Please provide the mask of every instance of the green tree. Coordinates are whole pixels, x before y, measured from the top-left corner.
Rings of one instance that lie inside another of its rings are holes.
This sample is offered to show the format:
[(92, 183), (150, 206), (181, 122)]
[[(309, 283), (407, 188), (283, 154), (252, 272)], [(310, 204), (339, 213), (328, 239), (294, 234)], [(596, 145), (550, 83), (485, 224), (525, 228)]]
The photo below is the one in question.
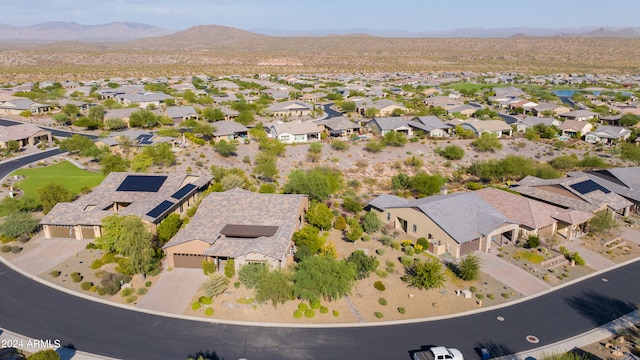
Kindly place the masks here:
[(562, 155), (557, 157), (550, 161), (551, 166), (556, 169), (565, 171), (574, 169), (578, 166), (579, 160), (575, 154), (569, 155)]
[(345, 236), (349, 241), (354, 242), (360, 239), (364, 233), (362, 226), (359, 224), (354, 224), (356, 225), (350, 227), (350, 229), (346, 234)]
[(112, 172), (126, 172), (129, 166), (129, 161), (121, 156), (117, 154), (109, 154), (101, 158), (99, 162), (102, 167), (102, 174), (106, 175)]
[(352, 252), (346, 260), (347, 263), (352, 263), (356, 270), (356, 279), (359, 280), (363, 279), (368, 278), (371, 272), (376, 270), (379, 264), (379, 262), (375, 256), (367, 256), (363, 250), (357, 250)]
[(344, 217), (345, 216), (339, 216), (336, 219), (335, 223), (334, 221), (334, 228), (341, 231), (344, 231), (346, 228), (347, 227), (346, 220)]
[(73, 153), (82, 153), (92, 148), (96, 147), (92, 140), (85, 136), (77, 134), (73, 134), (72, 136), (59, 142), (59, 147), (61, 151), (67, 151)]
[(365, 150), (372, 153), (378, 153), (382, 151), (385, 147), (385, 143), (381, 140), (372, 139), (368, 140), (364, 147), (364, 151)]
[(226, 158), (236, 153), (237, 149), (237, 148), (236, 144), (232, 142), (228, 142), (225, 140), (220, 140), (214, 145), (213, 146), (214, 149), (217, 153)]
[(313, 256), (306, 258), (297, 265), (293, 278), (294, 285), (293, 294), (303, 300), (311, 301), (319, 299), (336, 300), (350, 293), (352, 287), (356, 277), (356, 271), (353, 265), (342, 260), (337, 260), (328, 256)]
[(363, 210), (363, 207), (359, 200), (351, 196), (348, 196), (344, 198), (342, 206), (347, 211), (357, 215), (359, 213)]
[(384, 136), (382, 141), (384, 145), (396, 147), (400, 147), (404, 146), (407, 142), (408, 141), (407, 137), (404, 133), (400, 132), (392, 131), (388, 131)]
[(10, 238), (16, 238), (22, 235), (30, 236), (32, 234), (39, 228), (39, 220), (33, 216), (30, 212), (13, 212), (8, 214), (0, 224), (0, 234)]
[(158, 143), (150, 146), (144, 147), (142, 153), (151, 158), (154, 164), (160, 166), (170, 166), (174, 164), (176, 160), (175, 153), (171, 149), (171, 145), (167, 143)]
[(482, 133), (479, 138), (478, 138), (471, 143), (477, 150), (482, 152), (486, 152), (498, 150), (502, 149), (502, 145), (499, 138), (495, 134), (491, 133)]
[(53, 119), (55, 123), (62, 125), (68, 125), (72, 124), (72, 118), (68, 115), (64, 113), (61, 113), (53, 115), (52, 119)]
[(262, 281), (264, 277), (268, 270), (265, 264), (257, 263), (251, 263), (253, 264), (248, 264), (241, 267), (238, 272), (238, 279), (245, 287), (249, 289), (253, 289), (257, 287)]
[(156, 252), (152, 244), (153, 236), (146, 228), (141, 219), (134, 215), (122, 216), (116, 214), (103, 218), (102, 223), (102, 227), (103, 235), (95, 239), (95, 244), (103, 250), (120, 254), (127, 258), (126, 265), (126, 271), (132, 274), (140, 273), (145, 274), (153, 269), (157, 265)]
[(243, 111), (245, 112), (241, 112), (235, 120), (237, 122), (246, 126), (251, 124), (255, 121), (255, 117), (253, 111)]
[(368, 118), (373, 118), (379, 115), (380, 112), (379, 111), (377, 108), (369, 107), (365, 109), (364, 116)]
[(305, 216), (308, 223), (322, 230), (326, 230), (330, 229), (333, 221), (334, 216), (332, 212), (327, 205), (323, 203), (313, 202), (309, 208)]
[(61, 108), (61, 112), (71, 118), (72, 118), (76, 117), (79, 113), (79, 109), (76, 105), (69, 103), (67, 104), (66, 104)]
[(59, 202), (70, 202), (74, 200), (75, 196), (68, 189), (61, 185), (56, 183), (48, 183), (42, 187), (37, 189), (37, 194), (38, 200), (42, 206), (43, 212), (44, 214), (48, 214), (51, 209)]
[(456, 135), (463, 139), (470, 139), (474, 137), (475, 137), (474, 133), (471, 129), (467, 129), (463, 127), (460, 125), (456, 125), (455, 127), (455, 131)]
[(96, 106), (91, 106), (88, 113), (87, 117), (91, 120), (98, 123), (103, 123), (105, 114), (104, 106), (98, 105)]
[(288, 180), (284, 187), (284, 194), (307, 194), (313, 200), (321, 201), (325, 200), (332, 194), (338, 191), (343, 185), (343, 180), (342, 173), (336, 169), (331, 169), (324, 167), (318, 167), (306, 171), (297, 169), (289, 172)]
[(259, 177), (265, 180), (272, 181), (278, 177), (277, 156), (269, 153), (261, 152), (255, 156), (254, 162), (253, 173)]
[(110, 118), (106, 120), (105, 119), (104, 125), (105, 129), (110, 130), (119, 130), (127, 128), (127, 125), (125, 121), (121, 119), (115, 118)]
[(285, 144), (276, 139), (265, 138), (260, 141), (258, 147), (260, 151), (265, 152), (263, 153), (270, 154), (276, 156), (281, 156), (286, 150)]
[(344, 141), (338, 140), (332, 140), (330, 145), (333, 150), (340, 151), (344, 151), (349, 149), (350, 147), (348, 143)]
[(153, 164), (153, 159), (146, 154), (144, 153), (137, 153), (132, 159), (130, 165), (132, 171), (137, 172), (146, 172)]
[(411, 286), (420, 289), (429, 289), (442, 287), (444, 285), (445, 277), (440, 261), (436, 259), (428, 259), (425, 261), (414, 263), (411, 267), (407, 268), (407, 274), (402, 278)]
[(129, 124), (131, 127), (135, 127), (148, 128), (156, 126), (158, 123), (158, 118), (152, 111), (143, 109), (134, 112), (130, 115), (129, 120)]
[(469, 281), (478, 279), (480, 274), (480, 259), (475, 255), (471, 254), (464, 257), (457, 266), (456, 269), (457, 274), (462, 280)]
[(15, 140), (8, 140), (6, 144), (7, 150), (9, 150), (11, 152), (17, 152), (20, 148), (20, 144)]
[(256, 289), (255, 297), (258, 302), (266, 302), (270, 301), (275, 308), (279, 304), (283, 304), (290, 300), (293, 296), (294, 288), (291, 273), (279, 269), (274, 271), (265, 272), (259, 283), (257, 284)]
[(415, 175), (410, 181), (410, 185), (413, 190), (417, 195), (417, 197), (421, 197), (428, 196), (439, 193), (441, 189), (444, 184), (444, 180), (441, 176), (437, 174), (433, 175), (428, 175), (422, 172)]
[(61, 358), (60, 356), (55, 350), (51, 349), (48, 349), (44, 350), (40, 350), (34, 353), (27, 358), (29, 360), (60, 360)]
[(225, 119), (225, 115), (223, 111), (221, 109), (217, 108), (212, 108), (208, 107), (204, 109), (202, 114), (203, 118), (209, 121), (220, 121)]
[(621, 147), (621, 159), (626, 160), (633, 161), (636, 165), (640, 165), (640, 147), (630, 143), (623, 143)]
[(315, 227), (310, 225), (306, 225), (297, 231), (293, 235), (293, 240), (294, 244), (298, 247), (305, 247), (310, 250), (314, 254), (319, 253), (325, 241), (325, 238), (320, 236), (320, 230)]
[(364, 216), (362, 220), (362, 224), (363, 228), (364, 231), (370, 234), (376, 232), (380, 230), (382, 226), (382, 222), (377, 215), (373, 212), (369, 211)]
[(590, 232), (601, 236), (604, 232), (608, 233), (615, 229), (619, 228), (620, 224), (612, 215), (612, 214), (605, 210), (597, 212), (594, 217), (589, 220), (589, 228)]
[(622, 115), (618, 122), (622, 126), (635, 126), (639, 121), (640, 123), (640, 116), (629, 113), (625, 113), (627, 114)]
[(180, 229), (183, 223), (182, 219), (181, 219), (179, 214), (170, 214), (163, 220), (158, 224), (157, 229), (157, 234), (158, 240), (160, 244), (164, 244), (170, 240)]
[(608, 165), (605, 160), (597, 156), (588, 156), (588, 155), (583, 157), (583, 158), (578, 164), (579, 167), (587, 169), (603, 169), (608, 167)]
[(463, 158), (465, 153), (464, 149), (457, 145), (451, 145), (447, 146), (443, 149), (439, 151), (438, 152), (439, 155), (449, 160), (459, 160)]
[(342, 112), (343, 112), (347, 113), (356, 111), (356, 104), (352, 101), (341, 101), (338, 106), (341, 108)]

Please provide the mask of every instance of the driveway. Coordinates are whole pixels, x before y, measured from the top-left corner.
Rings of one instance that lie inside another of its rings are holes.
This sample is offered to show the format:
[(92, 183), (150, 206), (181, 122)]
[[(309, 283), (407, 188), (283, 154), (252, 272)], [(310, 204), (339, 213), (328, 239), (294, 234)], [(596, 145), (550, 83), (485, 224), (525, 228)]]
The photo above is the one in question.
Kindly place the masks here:
[(586, 266), (590, 267), (596, 270), (601, 270), (612, 267), (616, 264), (612, 261), (595, 252), (588, 249), (581, 245), (583, 244), (582, 240), (578, 239), (576, 240), (563, 242), (562, 245), (572, 252), (578, 252), (581, 257), (585, 260)]
[(519, 292), (524, 296), (528, 296), (545, 290), (550, 288), (551, 286), (533, 275), (513, 264), (509, 263), (492, 253), (488, 253), (480, 251), (476, 253), (479, 257), (481, 261), (481, 271)]
[(24, 271), (36, 276), (52, 268), (78, 253), (86, 247), (87, 242), (73, 239), (44, 239), (42, 233), (38, 237), (31, 240), (29, 245), (35, 245), (29, 251), (25, 251), (23, 255), (15, 258), (12, 262), (13, 264)]
[(637, 229), (624, 226), (621, 229), (621, 236), (623, 239), (631, 241), (635, 243), (640, 244), (640, 231)]
[(201, 269), (175, 268), (171, 271), (164, 271), (158, 281), (152, 286), (147, 294), (138, 302), (137, 306), (142, 308), (164, 312), (182, 314), (191, 303), (192, 298), (206, 277)]

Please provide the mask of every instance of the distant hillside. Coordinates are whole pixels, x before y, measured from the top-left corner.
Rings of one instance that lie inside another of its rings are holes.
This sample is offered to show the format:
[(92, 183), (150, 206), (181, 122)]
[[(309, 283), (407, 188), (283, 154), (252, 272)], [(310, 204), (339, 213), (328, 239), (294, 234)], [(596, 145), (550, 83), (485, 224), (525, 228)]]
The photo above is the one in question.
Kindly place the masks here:
[(45, 23), (27, 26), (16, 26), (0, 24), (0, 42), (41, 42), (77, 41), (92, 42), (102, 42), (106, 41), (115, 42), (119, 42), (130, 41), (136, 39), (160, 36), (171, 34), (173, 31), (147, 24), (126, 22), (116, 22), (108, 24), (94, 25), (84, 25), (71, 22), (49, 22)]

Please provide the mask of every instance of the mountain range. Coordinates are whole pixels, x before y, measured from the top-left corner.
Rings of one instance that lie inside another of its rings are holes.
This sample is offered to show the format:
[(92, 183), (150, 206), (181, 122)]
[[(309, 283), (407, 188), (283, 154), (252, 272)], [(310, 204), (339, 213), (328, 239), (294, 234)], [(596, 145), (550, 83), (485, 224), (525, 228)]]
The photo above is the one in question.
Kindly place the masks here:
[(248, 31), (222, 26), (208, 25), (197, 26), (178, 32), (147, 24), (127, 22), (115, 22), (107, 24), (91, 25), (85, 25), (72, 22), (48, 22), (39, 24), (26, 26), (16, 26), (4, 24), (0, 24), (0, 42), (9, 43), (31, 42), (46, 43), (68, 41), (97, 42), (127, 42), (135, 40), (175, 35), (179, 40), (188, 42), (190, 38), (205, 36), (212, 28), (225, 29), (225, 38), (215, 40), (218, 44), (222, 42), (231, 45), (240, 37), (245, 40), (249, 39), (259, 43), (264, 35), (279, 37), (320, 37), (333, 35), (350, 36), (368, 36), (402, 38), (499, 38), (522, 37), (566, 37), (589, 38), (640, 38), (640, 27), (628, 28), (594, 27), (568, 28), (532, 28), (528, 27), (514, 28), (463, 28), (446, 31), (416, 32), (388, 29), (378, 30), (361, 28), (345, 29), (321, 29), (309, 31), (299, 31), (268, 29), (256, 29)]

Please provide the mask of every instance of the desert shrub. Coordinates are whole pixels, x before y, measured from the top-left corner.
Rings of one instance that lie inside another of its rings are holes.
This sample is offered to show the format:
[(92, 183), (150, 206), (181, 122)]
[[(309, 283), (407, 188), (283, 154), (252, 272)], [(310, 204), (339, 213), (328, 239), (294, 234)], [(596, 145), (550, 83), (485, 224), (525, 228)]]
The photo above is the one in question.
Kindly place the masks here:
[(214, 313), (214, 309), (210, 307), (206, 309), (205, 310), (204, 312), (206, 316), (212, 316)]
[(150, 281), (146, 281), (145, 283), (145, 287), (150, 287), (152, 284), (152, 282)]
[(59, 277), (61, 275), (61, 271), (57, 270), (56, 270), (49, 272), (50, 276), (51, 276), (55, 278)]
[(410, 245), (408, 246), (403, 247), (403, 250), (407, 256), (413, 256), (415, 254), (415, 250), (413, 246)]
[(90, 290), (94, 283), (86, 281), (88, 282), (82, 282), (80, 286), (82, 290), (86, 291)]
[(238, 289), (240, 287), (241, 283), (239, 281), (235, 281), (233, 285), (235, 289)]
[(95, 259), (90, 266), (91, 269), (95, 270), (101, 268), (104, 264), (104, 262), (100, 259)]
[(380, 291), (385, 291), (386, 289), (385, 285), (380, 281), (376, 281), (374, 284), (374, 288)]
[(526, 243), (527, 247), (528, 248), (533, 249), (538, 247), (540, 243), (540, 241), (539, 237), (532, 235), (531, 234), (528, 238)]
[(101, 296), (105, 295), (106, 293), (106, 292), (105, 288), (101, 287), (97, 287), (97, 294)]
[(294, 318), (298, 319), (302, 318), (303, 314), (304, 313), (299, 310), (295, 310), (293, 315), (294, 317)]
[(380, 239), (380, 242), (385, 246), (391, 246), (393, 239), (391, 236), (387, 235), (383, 235)]
[(148, 291), (148, 289), (146, 288), (139, 288), (139, 290), (138, 288), (136, 292), (137, 294), (138, 295), (145, 295)]
[(398, 307), (397, 310), (400, 314), (404, 314), (406, 313), (406, 309), (403, 307)]
[(428, 249), (429, 245), (429, 241), (424, 237), (421, 237), (417, 239), (416, 244), (422, 246), (423, 249)]
[(212, 297), (202, 296), (198, 298), (198, 302), (199, 302), (204, 305), (208, 305), (212, 304)]
[(319, 300), (315, 299), (310, 302), (310, 308), (312, 309), (316, 309), (320, 308), (321, 304)]
[(128, 287), (121, 290), (121, 295), (122, 297), (126, 297), (133, 294), (134, 293), (134, 289), (130, 287)]
[(490, 293), (486, 295), (486, 297), (492, 300), (496, 298), (495, 297), (493, 294)]
[(137, 300), (137, 296), (133, 294), (130, 295), (125, 298), (125, 302), (127, 303), (131, 303), (136, 301)]
[(269, 270), (262, 264), (249, 264), (241, 267), (238, 273), (238, 277), (240, 281), (243, 285), (249, 289), (255, 288), (262, 280), (265, 274)]
[(388, 277), (388, 272), (384, 270), (379, 270), (381, 269), (377, 270), (376, 271), (376, 275), (381, 278), (385, 278)]
[(376, 253), (379, 255), (384, 255), (386, 251), (385, 250), (384, 248), (378, 248), (380, 249), (376, 249)]
[(315, 311), (312, 309), (307, 309), (306, 311), (305, 309), (304, 316), (307, 318), (311, 318), (315, 317)]
[(337, 310), (333, 310), (332, 315), (333, 313), (333, 317), (337, 317), (340, 316), (340, 312)]
[(329, 309), (325, 306), (321, 306), (319, 310), (321, 314), (325, 314), (328, 313)]
[(306, 311), (308, 308), (307, 304), (305, 303), (300, 303), (297, 308), (302, 312)]
[(216, 265), (215, 263), (211, 261), (203, 260), (202, 263), (202, 268), (205, 275), (209, 275), (215, 273), (216, 271)]
[(508, 299), (510, 296), (510, 294), (505, 292), (506, 293), (502, 293), (501, 296), (506, 299)]
[(231, 278), (235, 276), (235, 264), (234, 259), (230, 259), (226, 261), (224, 268), (224, 273), (227, 278)]
[(384, 298), (379, 298), (378, 301), (379, 304), (385, 306), (387, 305), (387, 300)]
[(229, 280), (221, 274), (215, 273), (210, 275), (203, 283), (202, 287), (204, 294), (209, 297), (213, 297), (222, 294), (228, 288)]
[(483, 296), (485, 295), (479, 293), (475, 294), (475, 297), (478, 299), (482, 299), (485, 297)]
[(477, 292), (477, 288), (475, 286), (471, 286), (469, 290), (473, 293)]
[(380, 319), (384, 317), (384, 315), (380, 312), (375, 312), (374, 315), (376, 318)]
[(73, 282), (77, 283), (81, 281), (82, 281), (83, 277), (79, 272), (75, 272), (71, 274), (71, 279), (72, 277)]
[(200, 302), (193, 302), (192, 305), (192, 310), (197, 310), (202, 306)]
[(400, 261), (403, 266), (408, 267), (412, 266), (414, 262), (412, 257), (407, 255), (403, 255), (405, 256), (400, 257)]
[(394, 250), (400, 250), (401, 246), (400, 242), (396, 241), (392, 241), (391, 246)]
[(130, 282), (131, 277), (123, 275), (109, 272), (103, 272), (101, 278), (101, 286), (105, 289), (105, 293), (109, 295), (113, 295), (117, 293), (120, 289), (122, 283)]
[(15, 254), (19, 253), (22, 249), (21, 247), (17, 246), (12, 246), (10, 249), (10, 251), (14, 254)]

